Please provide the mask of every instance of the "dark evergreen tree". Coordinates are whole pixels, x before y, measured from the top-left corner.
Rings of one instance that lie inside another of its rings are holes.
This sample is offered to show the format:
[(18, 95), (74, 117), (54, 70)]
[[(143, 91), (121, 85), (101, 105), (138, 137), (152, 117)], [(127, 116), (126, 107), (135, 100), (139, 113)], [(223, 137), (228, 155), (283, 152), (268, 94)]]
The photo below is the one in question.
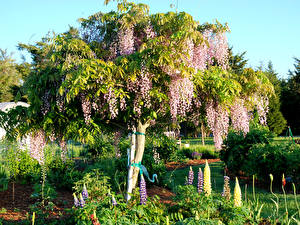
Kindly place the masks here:
[(248, 61), (245, 57), (246, 52), (239, 53), (235, 55), (234, 55), (232, 50), (233, 48), (232, 46), (229, 50), (229, 65), (233, 72), (238, 74), (242, 73), (242, 72), (246, 65)]
[(271, 61), (269, 61), (268, 65), (265, 71), (265, 72), (269, 79), (272, 84), (273, 84), (274, 88), (275, 95), (273, 96), (269, 99), (269, 112), (267, 116), (267, 123), (271, 131), (278, 135), (281, 134), (285, 131), (287, 122), (282, 113), (280, 110), (280, 103), (281, 89), (281, 85), (280, 81), (277, 76), (278, 76), (273, 67), (273, 65)]
[(293, 71), (289, 70), (289, 76), (288, 80), (286, 80), (282, 81), (282, 98), (281, 110), (284, 116), (287, 120), (288, 125), (291, 127), (293, 134), (299, 135), (300, 133), (300, 59), (296, 58), (294, 58), (295, 60), (294, 69)]

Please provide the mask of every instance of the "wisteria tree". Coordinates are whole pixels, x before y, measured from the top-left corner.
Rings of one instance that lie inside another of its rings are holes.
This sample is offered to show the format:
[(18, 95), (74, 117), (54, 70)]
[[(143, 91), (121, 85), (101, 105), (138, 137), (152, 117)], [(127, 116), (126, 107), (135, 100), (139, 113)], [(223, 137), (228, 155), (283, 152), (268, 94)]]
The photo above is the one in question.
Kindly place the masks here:
[(92, 142), (98, 133), (111, 127), (121, 127), (136, 135), (136, 142), (131, 153), (130, 179), (132, 183), (128, 189), (129, 194), (136, 185), (139, 169), (138, 165), (142, 160), (144, 151), (146, 130), (162, 120), (169, 120), (174, 123), (187, 119), (198, 122), (199, 116), (206, 114), (208, 124), (213, 133), (217, 149), (221, 147), (223, 137), (226, 135), (231, 117), (233, 127), (246, 133), (248, 131), (249, 113), (256, 105), (261, 116), (261, 122), (265, 123), (266, 96), (272, 92), (272, 86), (264, 76), (250, 69), (244, 71), (242, 75), (232, 73), (228, 64), (228, 47), (225, 33), (228, 31), (227, 25), (215, 24), (206, 24), (200, 25), (188, 13), (161, 13), (150, 15), (148, 5), (129, 3), (125, 1), (118, 4), (118, 10), (107, 13), (98, 13), (82, 20), (79, 32), (73, 28), (69, 31), (46, 39), (34, 46), (22, 45), (21, 47), (31, 51), (34, 61), (32, 72), (25, 83), (30, 106), (26, 121), (36, 129), (43, 129), (45, 138), (59, 138), (62, 149), (66, 139), (71, 138), (87, 143)]

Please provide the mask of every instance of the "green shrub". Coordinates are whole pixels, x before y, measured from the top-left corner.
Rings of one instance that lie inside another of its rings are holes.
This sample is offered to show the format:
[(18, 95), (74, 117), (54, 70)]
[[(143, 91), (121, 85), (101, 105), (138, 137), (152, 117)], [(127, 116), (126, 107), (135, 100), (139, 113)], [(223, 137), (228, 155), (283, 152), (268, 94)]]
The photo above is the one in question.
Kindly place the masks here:
[(247, 175), (257, 175), (258, 178), (263, 181), (269, 182), (269, 174), (273, 174), (274, 178), (274, 181), (281, 181), (282, 174), (284, 173), (286, 177), (292, 178), (292, 181), (299, 184), (300, 178), (299, 173), (300, 175), (300, 146), (295, 144), (289, 143), (285, 144), (279, 143), (271, 143), (269, 144), (259, 144), (252, 146), (248, 153), (248, 160), (246, 160), (243, 169)]
[(48, 178), (47, 176), (48, 182), (49, 182), (57, 188), (62, 189), (72, 190), (72, 186), (73, 187), (75, 182), (81, 179), (82, 179), (83, 175), (81, 171), (76, 170), (74, 162), (70, 160), (66, 160), (64, 163), (59, 156), (54, 159), (47, 165), (48, 173)]
[(257, 127), (251, 129), (245, 136), (241, 133), (242, 132), (238, 133), (234, 131), (230, 131), (227, 138), (224, 142), (224, 148), (220, 152), (220, 156), (221, 160), (225, 162), (226, 165), (230, 172), (236, 174), (244, 168), (242, 168), (244, 164), (248, 159), (248, 154), (249, 150), (253, 145), (261, 143), (269, 143), (269, 140), (272, 136), (269, 130), (265, 127)]
[(16, 146), (12, 144), (9, 144), (4, 154), (5, 154), (5, 163), (9, 172), (11, 180), (12, 179), (13, 179), (18, 182), (23, 183), (30, 183), (34, 182), (38, 180), (40, 176), (41, 168), (37, 160), (33, 159), (26, 150), (22, 150), (20, 149)]
[(112, 139), (107, 136), (103, 135), (101, 135), (94, 139), (97, 141), (95, 143), (90, 145), (87, 147), (88, 151), (88, 155), (93, 158), (102, 158), (100, 159), (108, 158), (114, 156), (115, 151), (114, 147), (112, 143)]

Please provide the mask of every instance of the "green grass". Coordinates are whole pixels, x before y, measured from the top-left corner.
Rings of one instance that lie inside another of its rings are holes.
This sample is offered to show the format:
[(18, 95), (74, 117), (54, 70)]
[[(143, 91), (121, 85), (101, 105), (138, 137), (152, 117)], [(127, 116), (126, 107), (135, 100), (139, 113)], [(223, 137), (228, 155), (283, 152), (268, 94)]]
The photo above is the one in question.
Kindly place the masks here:
[[(182, 140), (182, 144), (188, 143), (192, 146), (196, 145), (200, 145), (203, 146), (202, 143), (202, 139), (200, 138), (193, 138), (189, 139), (184, 139)], [(213, 138), (211, 137), (207, 137), (203, 139), (205, 139), (205, 146), (214, 146)]]
[[(184, 185), (189, 171), (189, 167), (186, 168), (179, 169), (172, 171), (168, 171), (164, 179), (164, 184), (175, 193), (177, 192), (177, 185)], [(275, 199), (275, 197), (271, 194), (269, 190), (265, 190), (260, 188), (253, 187), (255, 188), (255, 199), (259, 199), (258, 200), (260, 204), (264, 204), (261, 215), (265, 218), (269, 217), (275, 209), (275, 205), (271, 199)], [(221, 193), (223, 190), (223, 182), (224, 184), (223, 176), (224, 172), (223, 168), (224, 164), (223, 162), (210, 163), (212, 188), (214, 192)], [(254, 198), (252, 185), (248, 185), (240, 181), (240, 186), (242, 191), (243, 201), (254, 202)], [(297, 207), (295, 202), (295, 198), (293, 194), (287, 194), (287, 207), (290, 215), (291, 215), (297, 212)], [(279, 215), (283, 215), (285, 212), (284, 195), (280, 191), (276, 194), (279, 198)], [(193, 166), (194, 176), (194, 185), (197, 186), (197, 173), (200, 167), (203, 171), (205, 165), (200, 165), (198, 166)], [(235, 182), (231, 180), (231, 192), (233, 197), (234, 186)], [(299, 206), (300, 204), (300, 196), (299, 194), (297, 200)], [(245, 198), (245, 188), (247, 189)], [(299, 220), (299, 214), (298, 217), (296, 216)]]

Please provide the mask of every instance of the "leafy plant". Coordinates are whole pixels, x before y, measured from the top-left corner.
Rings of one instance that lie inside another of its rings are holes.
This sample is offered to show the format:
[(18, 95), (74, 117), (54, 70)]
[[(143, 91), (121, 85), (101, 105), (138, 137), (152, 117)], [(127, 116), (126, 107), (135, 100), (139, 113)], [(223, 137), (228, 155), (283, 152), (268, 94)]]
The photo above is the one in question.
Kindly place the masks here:
[(259, 126), (260, 127), (255, 127), (251, 129), (245, 136), (242, 132), (238, 133), (234, 131), (230, 131), (227, 138), (224, 142), (225, 147), (220, 151), (220, 156), (221, 160), (225, 162), (226, 166), (231, 173), (237, 174), (243, 170), (243, 165), (248, 159), (248, 153), (251, 147), (256, 144), (263, 143), (268, 143), (270, 142), (269, 138), (272, 137), (271, 134), (267, 128)]

